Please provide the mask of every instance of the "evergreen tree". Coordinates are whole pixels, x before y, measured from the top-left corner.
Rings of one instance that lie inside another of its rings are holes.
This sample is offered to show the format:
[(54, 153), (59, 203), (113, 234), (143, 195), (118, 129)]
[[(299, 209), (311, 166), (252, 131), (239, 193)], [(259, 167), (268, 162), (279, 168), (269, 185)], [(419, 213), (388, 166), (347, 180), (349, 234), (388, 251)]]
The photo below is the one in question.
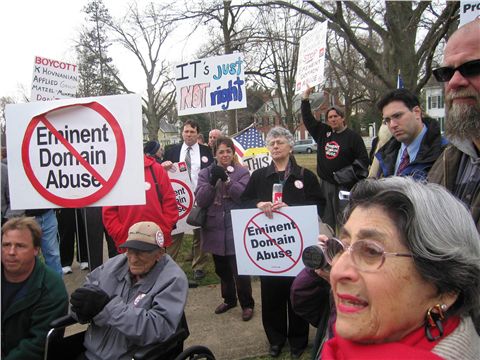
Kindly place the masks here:
[(108, 49), (110, 45), (106, 31), (106, 26), (111, 20), (108, 10), (101, 0), (92, 0), (83, 10), (87, 15), (88, 24), (81, 33), (79, 42), (76, 48), (78, 56), (79, 82), (78, 95), (83, 97), (88, 96), (111, 95), (120, 93), (116, 78), (118, 72), (112, 63), (112, 58), (108, 57)]

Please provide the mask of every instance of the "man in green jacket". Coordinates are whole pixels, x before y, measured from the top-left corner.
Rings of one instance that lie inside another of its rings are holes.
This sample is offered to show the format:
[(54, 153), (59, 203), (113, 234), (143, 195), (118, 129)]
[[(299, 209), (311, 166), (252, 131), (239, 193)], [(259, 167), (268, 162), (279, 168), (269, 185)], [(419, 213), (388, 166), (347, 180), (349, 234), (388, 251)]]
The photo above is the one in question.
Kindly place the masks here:
[(33, 217), (19, 217), (10, 219), (2, 226), (2, 241), (1, 264), (2, 276), (1, 291), (2, 297), (1, 358), (5, 360), (19, 359), (23, 360), (43, 359), (45, 340), (51, 321), (66, 314), (68, 307), (68, 295), (61, 277), (42, 263), (37, 257), (41, 244), (41, 229)]

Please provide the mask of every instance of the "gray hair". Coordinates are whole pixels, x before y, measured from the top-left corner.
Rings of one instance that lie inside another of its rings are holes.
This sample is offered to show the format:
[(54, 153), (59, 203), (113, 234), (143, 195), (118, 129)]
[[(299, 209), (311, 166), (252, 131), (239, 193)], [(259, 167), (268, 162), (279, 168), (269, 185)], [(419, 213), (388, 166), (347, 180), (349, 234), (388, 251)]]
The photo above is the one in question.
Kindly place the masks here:
[(423, 183), (418, 182), (408, 177), (393, 177), (379, 180), (368, 179), (357, 184), (351, 192), (350, 202), (344, 213), (346, 220), (356, 207), (370, 207), (378, 206), (386, 210), (387, 214), (391, 217), (403, 239), (404, 243), (413, 255), (413, 259), (416, 268), (423, 278), (436, 286), (439, 294), (456, 293), (458, 297), (455, 303), (448, 311), (448, 315), (471, 315), (474, 320), (480, 315), (480, 237), (470, 213), (463, 204), (440, 185)]
[(287, 129), (282, 127), (276, 126), (278, 127), (274, 127), (267, 133), (266, 140), (267, 145), (273, 138), (284, 137), (286, 138), (290, 146), (293, 147), (295, 142), (294, 138), (290, 131)]

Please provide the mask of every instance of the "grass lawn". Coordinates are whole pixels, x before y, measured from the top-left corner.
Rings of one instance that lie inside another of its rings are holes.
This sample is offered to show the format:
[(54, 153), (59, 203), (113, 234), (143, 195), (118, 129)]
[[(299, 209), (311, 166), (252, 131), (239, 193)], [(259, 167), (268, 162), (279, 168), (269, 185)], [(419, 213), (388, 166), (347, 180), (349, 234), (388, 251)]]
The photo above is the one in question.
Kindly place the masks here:
[(310, 170), (315, 174), (316, 174), (316, 168), (317, 164), (316, 157), (316, 153), (311, 153), (313, 154), (296, 154), (294, 155), (296, 160), (299, 165), (306, 168)]

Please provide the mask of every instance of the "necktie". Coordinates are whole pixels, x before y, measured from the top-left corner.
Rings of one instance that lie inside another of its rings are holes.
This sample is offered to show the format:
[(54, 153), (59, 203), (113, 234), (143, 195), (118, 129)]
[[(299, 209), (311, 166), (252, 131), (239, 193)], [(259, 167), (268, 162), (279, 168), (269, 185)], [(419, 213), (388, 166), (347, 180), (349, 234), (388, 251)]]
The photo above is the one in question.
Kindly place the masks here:
[(410, 161), (409, 155), (407, 149), (408, 148), (405, 148), (398, 168), (396, 174), (398, 176), (400, 176), (405, 168), (409, 165)]
[(190, 152), (192, 148), (189, 146), (187, 149), (185, 158), (185, 162), (186, 164), (189, 177), (191, 180), (191, 156)]

